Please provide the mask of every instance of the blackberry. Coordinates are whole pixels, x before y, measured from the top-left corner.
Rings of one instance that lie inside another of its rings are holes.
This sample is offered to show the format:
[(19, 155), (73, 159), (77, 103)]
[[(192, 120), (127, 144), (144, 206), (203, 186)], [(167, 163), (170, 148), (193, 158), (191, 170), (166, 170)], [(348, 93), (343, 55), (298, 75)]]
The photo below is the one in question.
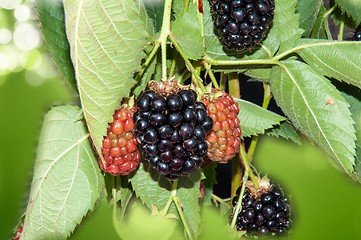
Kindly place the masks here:
[(357, 27), (352, 38), (351, 39), (351, 40), (356, 41), (361, 41), (361, 25)]
[[(239, 108), (238, 105), (230, 94), (218, 89), (212, 89), (212, 92), (204, 95), (202, 99), (203, 102), (207, 108), (207, 114), (206, 121), (202, 125), (205, 130), (208, 130), (206, 140), (208, 147), (208, 151), (207, 155), (210, 160), (221, 163), (225, 163), (235, 156), (235, 154), (239, 152), (240, 143), (242, 131), (239, 125), (239, 120), (237, 116), (239, 112)], [(211, 129), (209, 128), (210, 122), (214, 122)], [(207, 123), (209, 117), (213, 120)]]
[(181, 86), (175, 80), (170, 80), (166, 82), (158, 83), (151, 81), (148, 86), (150, 90), (145, 91), (138, 99), (137, 104), (137, 111), (134, 115), (135, 125), (135, 134), (141, 147), (143, 157), (148, 161), (153, 168), (170, 180), (178, 179), (181, 176), (186, 175), (194, 171), (196, 167), (200, 166), (203, 158), (207, 155), (208, 146), (205, 140), (208, 132), (212, 129), (213, 121), (207, 114), (206, 107), (203, 103), (197, 101), (197, 93), (185, 86)]
[(24, 220), (22, 220), (20, 224), (17, 226), (16, 230), (11, 239), (12, 240), (20, 240), (21, 236), (23, 232), (24, 222)]
[(270, 25), (273, 20), (274, 12), (274, 0), (209, 0), (211, 7), (211, 13), (214, 24), (215, 33), (218, 37), (223, 46), (230, 50), (241, 51), (248, 49), (253, 49), (259, 45), (266, 37), (270, 28)]
[[(287, 198), (277, 184), (273, 182), (270, 182), (268, 178), (264, 177), (259, 182), (259, 188), (256, 190), (252, 182), (248, 180), (242, 200), (242, 209), (238, 214), (236, 224), (237, 230), (242, 231), (246, 231), (246, 235), (256, 237), (262, 235), (280, 235), (288, 232), (292, 224), (290, 206)], [(235, 196), (232, 200), (232, 204), (234, 207), (238, 204), (241, 186), (237, 191)]]
[[(139, 115), (133, 116), (134, 108), (129, 108), (124, 104), (120, 109), (116, 110), (113, 116), (113, 122), (108, 125), (107, 134), (103, 139), (102, 144), (102, 153), (104, 160), (104, 162), (100, 157), (98, 161), (102, 170), (115, 176), (120, 175), (127, 175), (134, 170), (139, 165), (141, 158), (137, 147), (138, 143), (133, 133), (134, 123), (133, 118), (139, 118)], [(150, 123), (141, 119), (137, 123), (139, 129), (148, 129)], [(148, 109), (150, 104), (148, 97), (143, 103), (142, 108)], [(148, 135), (144, 135), (144, 138), (150, 139), (152, 137)], [(144, 104), (145, 101), (148, 104)]]

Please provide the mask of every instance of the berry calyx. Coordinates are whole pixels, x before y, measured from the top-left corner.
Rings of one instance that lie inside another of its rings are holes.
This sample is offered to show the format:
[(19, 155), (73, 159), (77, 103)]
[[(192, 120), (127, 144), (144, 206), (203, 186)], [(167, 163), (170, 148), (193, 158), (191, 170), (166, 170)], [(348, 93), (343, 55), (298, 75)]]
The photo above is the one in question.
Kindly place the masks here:
[[(100, 157), (98, 161), (100, 166), (103, 171), (115, 176), (120, 175), (127, 175), (136, 169), (139, 164), (141, 159), (137, 140), (133, 133), (133, 130), (135, 126), (133, 118), (134, 108), (129, 108), (124, 104), (120, 109), (116, 110), (113, 116), (113, 122), (108, 125), (107, 132), (107, 136), (104, 137), (102, 143), (102, 152), (104, 163)], [(147, 127), (147, 123), (141, 122), (138, 127), (143, 128)], [(143, 107), (148, 107), (144, 105)]]
[[(238, 231), (246, 231), (246, 235), (256, 237), (264, 235), (270, 235), (275, 236), (284, 234), (288, 232), (292, 224), (291, 214), (291, 210), (288, 199), (284, 194), (283, 190), (275, 183), (270, 181), (267, 177), (261, 179), (257, 178), (259, 182), (259, 188), (255, 189), (253, 182), (248, 181), (242, 199), (242, 210), (237, 214), (236, 227)], [(241, 187), (237, 189), (236, 195), (231, 201), (234, 208), (237, 204), (239, 199)]]
[(206, 94), (202, 97), (202, 101), (207, 108), (207, 113), (212, 120), (213, 124), (212, 128), (210, 130), (206, 120), (203, 124), (204, 128), (210, 131), (207, 135), (206, 140), (208, 147), (208, 151), (207, 155), (210, 160), (221, 163), (225, 163), (234, 157), (239, 151), (242, 131), (239, 125), (239, 120), (237, 116), (239, 112), (239, 107), (231, 95), (219, 89), (212, 89), (211, 93)]

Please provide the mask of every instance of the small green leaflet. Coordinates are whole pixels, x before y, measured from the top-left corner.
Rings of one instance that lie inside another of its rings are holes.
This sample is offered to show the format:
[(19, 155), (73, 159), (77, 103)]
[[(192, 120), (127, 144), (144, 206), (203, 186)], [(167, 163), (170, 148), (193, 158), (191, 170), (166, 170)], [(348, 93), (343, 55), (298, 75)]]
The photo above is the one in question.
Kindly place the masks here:
[(76, 92), (78, 91), (76, 84), (75, 74), (72, 62), (70, 56), (70, 47), (66, 36), (65, 25), (65, 21), (64, 10), (62, 1), (36, 0), (36, 10), (38, 14), (41, 25), (41, 29), (46, 43), (50, 53), (59, 71), (62, 75), (71, 88)]
[(279, 125), (281, 121), (287, 120), (283, 117), (265, 109), (257, 105), (247, 101), (240, 99), (235, 99), (235, 100), (239, 106), (240, 110), (238, 117), (240, 120), (240, 124), (242, 128), (242, 137), (249, 137), (255, 135), (263, 134), (265, 130), (271, 128), (275, 125)]
[(361, 88), (361, 60), (360, 56), (361, 50), (361, 42), (347, 41), (318, 40), (311, 39), (301, 39), (297, 42), (299, 50), (297, 51), (300, 55), (309, 65), (320, 73), (326, 76), (335, 78), (339, 80), (355, 86)]
[[(295, 13), (296, 5), (298, 0), (277, 0), (276, 3), (274, 26), (273, 25), (274, 30), (273, 34), (277, 37), (279, 42), (280, 42), (280, 46), (278, 52), (281, 53), (285, 51), (294, 46), (296, 41), (301, 37), (303, 30), (299, 28), (299, 15)], [(271, 30), (270, 33), (271, 35)]]
[(325, 7), (323, 6), (321, 6), (319, 13), (315, 22), (312, 29), (310, 37), (313, 38), (322, 39), (326, 39), (328, 38), (327, 34), (329, 33), (328, 24), (327, 20), (325, 23), (325, 20), (328, 19), (324, 17), (324, 15), (327, 11)]
[(185, 54), (189, 59), (193, 60), (197, 60), (201, 59), (204, 51), (202, 41), (200, 25), (197, 18), (197, 3), (190, 3), (188, 10), (184, 13), (176, 13), (175, 17), (175, 21), (172, 22), (171, 29), (178, 43), (182, 48)]
[[(154, 205), (158, 210), (162, 210), (166, 205), (171, 193), (171, 183), (166, 179), (158, 174), (159, 173), (147, 164), (141, 163), (139, 168), (136, 173), (130, 180), (137, 197), (139, 197), (146, 206), (151, 210)], [(183, 208), (183, 213), (194, 236), (198, 236), (199, 232), (200, 218), (200, 209), (199, 204), (200, 192), (199, 190), (201, 173), (197, 170), (188, 177), (181, 177), (178, 184), (177, 195)], [(169, 212), (179, 215), (173, 203)]]
[(85, 118), (94, 144), (99, 153), (101, 146), (101, 142), (106, 132), (107, 124), (111, 121), (114, 110), (119, 107), (121, 98), (128, 96), (135, 83), (133, 79), (134, 73), (140, 69), (140, 62), (145, 56), (143, 49), (147, 43), (147, 21), (144, 21), (144, 16), (139, 16), (144, 10), (132, 0), (115, 1), (109, 0), (75, 0), (65, 0), (64, 3), (66, 18), (66, 26), (67, 34), (71, 47), (71, 53), (72, 59), (75, 69), (80, 98)]
[(150, 19), (152, 20), (155, 32), (159, 32), (161, 30), (163, 17), (164, 7), (164, 0), (150, 0), (152, 1), (146, 0), (140, 0), (138, 1), (142, 2), (149, 18)]
[(356, 137), (351, 114), (348, 108), (348, 104), (337, 89), (324, 77), (315, 72), (311, 67), (304, 63), (293, 60), (287, 60), (281, 62), (279, 67), (274, 67), (271, 76), (270, 86), (275, 99), (278, 104), (289, 118), (294, 126), (313, 142), (318, 145), (327, 153), (338, 162), (351, 177), (355, 179), (355, 174), (353, 168), (355, 162), (354, 158), (355, 154), (355, 143)]
[(291, 140), (296, 143), (300, 145), (301, 145), (301, 139), (300, 137), (292, 125), (288, 122), (282, 122), (280, 125), (274, 128), (268, 130), (267, 133), (268, 136), (272, 136), (274, 137), (281, 138), (281, 137), (287, 140)]
[(298, 2), (296, 7), (296, 11), (299, 15), (299, 17), (300, 27), (306, 31), (302, 32), (304, 37), (309, 37), (317, 19), (320, 9), (323, 4), (323, 0), (303, 0)]
[(352, 17), (356, 24), (357, 25), (359, 25), (361, 22), (361, 4), (360, 0), (334, 0), (337, 5), (341, 7), (341, 9), (347, 13), (348, 15)]
[(82, 120), (82, 113), (79, 107), (71, 106), (59, 106), (51, 109), (45, 116), (37, 150), (37, 155), (29, 200), (27, 207), (23, 233), (21, 239), (32, 239), (36, 240), (41, 239), (66, 239), (81, 221), (88, 211), (93, 209), (95, 203), (104, 188), (104, 181), (98, 165), (97, 160), (89, 140), (89, 135), (85, 125)]
[(355, 170), (358, 181), (361, 182), (361, 105), (360, 92), (358, 92), (359, 96), (357, 99), (356, 97), (343, 92), (342, 94), (343, 96), (350, 105), (350, 110), (352, 114), (352, 117), (355, 122), (356, 136), (357, 137), (356, 144), (356, 155)]

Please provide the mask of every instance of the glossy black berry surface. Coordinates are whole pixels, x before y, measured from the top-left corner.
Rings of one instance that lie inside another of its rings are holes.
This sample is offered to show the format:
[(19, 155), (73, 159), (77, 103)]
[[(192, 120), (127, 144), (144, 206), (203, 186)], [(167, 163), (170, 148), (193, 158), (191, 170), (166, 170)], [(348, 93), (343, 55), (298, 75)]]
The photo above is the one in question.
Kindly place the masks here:
[(196, 101), (197, 95), (195, 91), (191, 90), (181, 90), (177, 92), (164, 95), (152, 90), (148, 90), (141, 94), (137, 101), (138, 110), (135, 114), (135, 133), (140, 144), (143, 156), (150, 164), (156, 170), (170, 180), (178, 179), (181, 176), (189, 174), (201, 165), (203, 157), (207, 155), (208, 146), (205, 140), (207, 133), (213, 128), (213, 120), (207, 115), (206, 106), (202, 103)]
[[(236, 226), (238, 230), (246, 231), (246, 235), (249, 236), (256, 237), (266, 235), (277, 236), (288, 232), (292, 224), (291, 213), (291, 209), (287, 198), (277, 184), (271, 183), (269, 188), (256, 193), (251, 193), (250, 189), (246, 187), (242, 200), (242, 208), (237, 217)], [(232, 200), (232, 205), (237, 206), (241, 187), (236, 191), (236, 195)]]
[(215, 32), (222, 44), (229, 50), (242, 51), (248, 49), (253, 49), (258, 46), (266, 37), (270, 28), (271, 22), (273, 21), (274, 11), (274, 0), (209, 0), (211, 7), (211, 14), (213, 19)]

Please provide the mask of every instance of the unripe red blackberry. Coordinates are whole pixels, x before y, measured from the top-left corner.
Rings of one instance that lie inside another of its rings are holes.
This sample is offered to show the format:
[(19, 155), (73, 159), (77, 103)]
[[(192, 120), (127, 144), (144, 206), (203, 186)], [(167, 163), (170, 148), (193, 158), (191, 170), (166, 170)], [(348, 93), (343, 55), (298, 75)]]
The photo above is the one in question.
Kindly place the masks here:
[(196, 167), (200, 166), (202, 159), (207, 153), (208, 147), (205, 141), (205, 137), (212, 127), (213, 123), (212, 119), (207, 116), (206, 108), (203, 103), (197, 101), (197, 94), (187, 86), (179, 85), (177, 81), (170, 80), (166, 82), (158, 83), (152, 80), (149, 84), (149, 89), (142, 93), (137, 100), (137, 111), (134, 118), (135, 122), (135, 133), (141, 146), (142, 154), (152, 167), (167, 178), (171, 180), (190, 173), (194, 171)]
[(274, 15), (274, 0), (209, 0), (211, 7), (211, 13), (214, 24), (215, 32), (221, 42), (227, 49), (231, 50), (242, 51), (246, 49), (251, 49), (257, 47), (267, 35)]
[(16, 231), (13, 236), (12, 239), (13, 240), (20, 240), (23, 230), (24, 225), (24, 221), (22, 220), (21, 222), (17, 227)]
[[(212, 89), (212, 93), (206, 94), (202, 97), (202, 102), (206, 105), (208, 114), (213, 121), (213, 126), (210, 132), (206, 137), (206, 141), (208, 145), (208, 151), (207, 155), (210, 160), (221, 163), (225, 163), (235, 156), (239, 151), (242, 131), (239, 125), (239, 120), (237, 116), (239, 112), (239, 107), (231, 95), (219, 89)], [(206, 122), (203, 123), (207, 126)]]
[[(264, 177), (259, 182), (259, 188), (256, 189), (251, 181), (248, 181), (242, 199), (242, 209), (238, 214), (236, 224), (237, 230), (242, 231), (246, 231), (246, 235), (250, 236), (271, 235), (280, 235), (288, 232), (292, 224), (291, 211), (288, 198), (285, 196), (283, 191), (277, 184), (270, 182), (268, 178)], [(239, 198), (241, 187), (237, 191), (235, 196), (232, 200), (233, 208), (237, 205)]]
[(104, 163), (100, 157), (98, 161), (102, 170), (109, 173), (114, 176), (121, 175), (127, 175), (135, 169), (139, 165), (141, 158), (137, 146), (138, 143), (136, 138), (133, 133), (134, 126), (134, 122), (133, 118), (134, 108), (129, 108), (123, 105), (120, 109), (116, 110), (113, 116), (113, 122), (109, 124), (107, 131), (107, 136), (104, 137), (102, 143), (102, 154), (105, 162)]

